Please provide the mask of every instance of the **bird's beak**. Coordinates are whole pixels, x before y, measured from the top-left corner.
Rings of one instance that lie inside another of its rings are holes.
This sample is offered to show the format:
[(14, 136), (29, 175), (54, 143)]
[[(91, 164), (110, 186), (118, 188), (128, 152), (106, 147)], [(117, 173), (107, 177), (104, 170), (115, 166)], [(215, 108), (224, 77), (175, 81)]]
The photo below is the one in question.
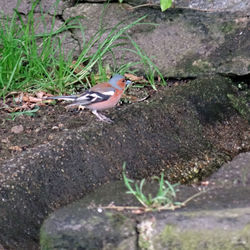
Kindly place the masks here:
[(132, 81), (128, 80), (126, 81), (126, 85), (129, 85), (133, 83)]

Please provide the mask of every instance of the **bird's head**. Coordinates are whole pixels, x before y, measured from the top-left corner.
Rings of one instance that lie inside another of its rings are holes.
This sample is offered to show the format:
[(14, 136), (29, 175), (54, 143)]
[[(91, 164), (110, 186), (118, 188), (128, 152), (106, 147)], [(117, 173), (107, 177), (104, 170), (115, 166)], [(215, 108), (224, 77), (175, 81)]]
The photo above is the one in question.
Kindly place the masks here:
[(117, 74), (115, 74), (109, 81), (110, 84), (115, 88), (120, 89), (124, 89), (126, 85), (128, 85), (132, 83), (131, 81), (125, 79), (125, 77), (121, 75)]

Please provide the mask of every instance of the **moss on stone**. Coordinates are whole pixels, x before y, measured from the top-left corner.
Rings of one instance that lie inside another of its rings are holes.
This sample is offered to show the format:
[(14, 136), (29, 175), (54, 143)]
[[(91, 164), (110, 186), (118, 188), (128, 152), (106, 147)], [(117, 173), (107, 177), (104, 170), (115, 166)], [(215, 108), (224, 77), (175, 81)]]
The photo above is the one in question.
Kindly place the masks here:
[[(250, 111), (248, 105), (247, 96), (238, 96), (231, 94), (229, 94), (227, 95), (229, 99), (232, 104), (232, 105), (243, 117), (249, 121), (250, 121)], [(249, 93), (250, 95), (250, 90)]]
[(186, 55), (181, 61), (179, 65), (184, 68), (186, 72), (189, 72), (190, 76), (195, 76), (200, 75), (205, 73), (210, 74), (215, 71), (215, 69), (212, 63), (206, 59), (203, 59), (199, 57), (201, 56), (194, 54), (189, 54), (191, 55)]
[(160, 246), (160, 248), (165, 249), (183, 249), (187, 250), (196, 249), (219, 250), (226, 250), (245, 249), (250, 243), (250, 225), (245, 226), (244, 230), (236, 230), (232, 229), (228, 230), (218, 229), (202, 229), (198, 230), (189, 229), (184, 231), (179, 229), (175, 226), (171, 225), (166, 225), (166, 226), (160, 235), (157, 236), (154, 240), (154, 245)]
[(53, 246), (52, 241), (50, 237), (48, 237), (47, 233), (44, 227), (42, 227), (40, 231), (40, 244), (41, 250), (48, 250), (53, 249)]
[(123, 227), (126, 222), (127, 217), (124, 215), (120, 213), (114, 213), (110, 212), (112, 213), (106, 213), (106, 214), (109, 218), (110, 222), (114, 228), (118, 229), (119, 230)]
[(232, 22), (224, 22), (219, 25), (218, 26), (219, 31), (220, 31), (227, 35), (235, 32), (235, 31), (237, 27), (234, 21), (230, 21)]

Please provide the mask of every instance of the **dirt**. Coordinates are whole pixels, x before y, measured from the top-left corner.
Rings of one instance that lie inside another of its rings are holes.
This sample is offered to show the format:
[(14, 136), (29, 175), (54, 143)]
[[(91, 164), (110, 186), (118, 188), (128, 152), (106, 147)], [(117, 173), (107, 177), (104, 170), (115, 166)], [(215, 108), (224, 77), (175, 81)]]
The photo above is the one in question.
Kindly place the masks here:
[[(33, 116), (23, 115), (18, 116), (13, 119), (11, 113), (7, 112), (3, 109), (0, 109), (0, 164), (5, 160), (10, 158), (15, 155), (37, 145), (45, 143), (53, 139), (55, 134), (72, 129), (76, 129), (81, 126), (89, 126), (98, 120), (89, 110), (65, 110), (66, 102), (58, 102), (54, 104), (49, 104), (45, 106), (41, 106), (38, 111), (33, 114)], [(130, 105), (130, 103), (140, 101), (141, 98), (146, 97), (149, 99), (154, 95), (155, 91), (149, 87), (144, 87), (143, 89), (133, 88), (126, 92), (126, 95), (117, 106), (113, 109), (102, 112), (112, 119), (118, 109), (125, 105)], [(184, 83), (182, 80), (179, 83), (171, 82), (168, 87), (179, 84)], [(17, 126), (22, 128), (21, 131), (16, 131)], [(165, 87), (158, 87), (159, 90)], [(132, 101), (128, 100), (132, 98)]]
[[(71, 121), (68, 119), (71, 118), (77, 126), (77, 121), (80, 127), (80, 125), (87, 123), (86, 118), (81, 113), (71, 112), (65, 112), (63, 105), (58, 105), (52, 106), (41, 107), (35, 115), (31, 117), (32, 116), (23, 115), (16, 117), (14, 121), (10, 119), (10, 114), (5, 112), (1, 112), (1, 123), (0, 127), (1, 139), (0, 144), (1, 154), (0, 161), (10, 157), (20, 152), (27, 150), (27, 148), (33, 147), (35, 145), (44, 143), (49, 140), (52, 135), (59, 132), (63, 129), (69, 129)], [(23, 127), (23, 132), (15, 134), (11, 131), (13, 127), (18, 125)]]
[[(63, 131), (74, 129), (84, 126), (91, 126), (99, 122), (95, 116), (88, 110), (69, 110), (65, 109), (67, 102), (59, 102), (39, 107), (39, 110), (32, 115), (34, 116), (24, 115), (17, 116), (13, 120), (11, 114), (3, 109), (0, 109), (0, 164), (11, 157), (37, 145), (43, 144), (54, 139), (55, 135)], [(216, 142), (223, 151), (228, 150), (228, 154), (233, 156), (240, 152), (245, 151), (244, 149), (246, 145), (242, 145), (242, 148), (239, 148), (240, 143), (248, 140), (237, 135), (237, 130), (233, 127), (247, 127), (247, 121), (239, 120), (232, 117), (230, 121), (226, 121), (225, 124), (220, 124), (225, 128), (220, 128), (219, 131), (214, 130), (214, 125), (208, 131), (210, 137), (217, 140)], [(115, 114), (122, 106), (137, 102), (146, 97), (146, 102), (155, 95), (156, 92), (150, 87), (146, 87), (142, 88), (132, 88), (128, 89), (118, 105), (115, 108), (102, 112), (115, 121)], [(192, 81), (184, 80), (179, 81), (173, 80), (168, 80), (168, 84), (167, 88), (173, 88), (180, 85), (186, 85)], [(167, 87), (160, 86), (156, 91), (159, 92)], [(238, 138), (237, 144), (235, 140), (230, 141), (230, 137)], [(249, 135), (247, 130), (243, 137), (248, 137)]]

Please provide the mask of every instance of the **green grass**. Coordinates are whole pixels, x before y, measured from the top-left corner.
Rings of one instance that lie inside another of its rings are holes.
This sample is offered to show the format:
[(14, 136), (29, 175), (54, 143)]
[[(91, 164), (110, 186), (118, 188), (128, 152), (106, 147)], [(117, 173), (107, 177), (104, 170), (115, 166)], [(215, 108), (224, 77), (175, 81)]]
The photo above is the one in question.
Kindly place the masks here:
[(145, 179), (142, 179), (139, 184), (133, 180), (130, 179), (126, 176), (125, 171), (125, 164), (124, 162), (123, 169), (123, 177), (124, 183), (128, 190), (127, 193), (130, 194), (134, 195), (144, 208), (153, 209), (174, 208), (175, 206), (179, 206), (183, 203), (179, 202), (175, 202), (176, 195), (176, 186), (180, 185), (178, 184), (171, 184), (166, 180), (164, 180), (164, 175), (162, 172), (160, 177), (153, 177), (153, 179), (157, 180), (158, 184), (158, 190), (157, 192), (153, 197), (152, 194), (144, 194), (143, 189), (143, 187), (145, 183)]
[(9, 120), (13, 120), (13, 121), (19, 116), (27, 115), (28, 116), (35, 116), (36, 112), (39, 110), (39, 107), (35, 107), (34, 109), (30, 110), (22, 111), (14, 112), (10, 113), (10, 118), (6, 119)]
[[(158, 184), (158, 189), (156, 193), (154, 188), (150, 189), (154, 192), (154, 196), (150, 193), (145, 193), (143, 189), (145, 182), (145, 178), (140, 181), (136, 181), (128, 178), (125, 173), (126, 171), (126, 163), (124, 162), (123, 166), (123, 170), (122, 174), (124, 183), (128, 190), (126, 193), (134, 196), (141, 205), (141, 206), (133, 206), (116, 205), (112, 202), (107, 206), (99, 206), (100, 209), (110, 209), (120, 211), (128, 210), (126, 211), (132, 211), (132, 213), (138, 214), (155, 211), (170, 210), (174, 210), (185, 206), (192, 200), (197, 197), (206, 192), (207, 191), (203, 190), (189, 197), (185, 200), (181, 202), (176, 200), (176, 195), (178, 183), (172, 184), (164, 179), (164, 173), (161, 173), (160, 177), (155, 176), (151, 179), (156, 180), (154, 183), (150, 182), (150, 186)], [(150, 190), (147, 188), (148, 192)]]
[[(13, 91), (23, 91), (34, 92), (39, 90), (43, 90), (58, 94), (65, 93), (71, 93), (75, 91), (76, 83), (86, 88), (95, 84), (93, 74), (99, 74), (103, 80), (107, 80), (107, 65), (103, 65), (102, 60), (107, 54), (112, 54), (114, 59), (114, 49), (120, 47), (125, 50), (128, 43), (134, 47), (128, 50), (141, 58), (136, 62), (126, 62), (117, 68), (110, 70), (120, 74), (129, 73), (136, 73), (135, 66), (139, 64), (144, 64), (145, 74), (152, 87), (156, 88), (155, 82), (156, 74), (161, 77), (163, 84), (165, 84), (164, 79), (158, 69), (147, 56), (139, 47), (126, 33), (130, 29), (134, 26), (141, 24), (145, 17), (138, 18), (137, 20), (125, 26), (123, 22), (119, 23), (111, 29), (107, 29), (101, 26), (97, 33), (87, 42), (84, 35), (84, 28), (80, 23), (80, 18), (69, 19), (59, 28), (55, 30), (56, 13), (54, 13), (51, 26), (48, 27), (45, 20), (45, 14), (41, 9), (41, 20), (39, 21), (34, 19), (34, 11), (39, 1), (33, 3), (32, 8), (25, 20), (16, 10), (11, 17), (5, 16), (2, 12), (0, 22), (0, 97), (4, 97)], [(62, 43), (65, 37), (59, 39), (54, 36), (70, 29), (77, 29), (81, 30), (84, 43), (82, 51), (73, 67), (72, 68), (73, 55), (73, 51), (70, 51), (66, 57)], [(45, 26), (45, 31), (39, 34), (36, 32), (38, 24)], [(73, 73), (82, 65), (85, 67), (77, 74)], [(94, 46), (96, 49), (94, 53), (89, 52)], [(106, 38), (103, 40), (104, 33)]]
[[(103, 70), (104, 66), (102, 64), (102, 59), (106, 54), (110, 53), (112, 54), (114, 48), (125, 46), (128, 40), (127, 37), (122, 36), (124, 33), (134, 26), (140, 23), (145, 17), (145, 16), (138, 19), (127, 26), (123, 26), (123, 22), (119, 23), (109, 31), (108, 29), (102, 28), (93, 36), (87, 44), (85, 44), (84, 48), (75, 65), (75, 70), (81, 63), (85, 63), (85, 66), (83, 70), (77, 74), (77, 78), (70, 84), (73, 84), (78, 81), (85, 79), (89, 74), (95, 65), (98, 65), (99, 73)], [(125, 70), (129, 70), (131, 66), (140, 63), (138, 62), (134, 63), (130, 63), (123, 65), (115, 71), (122, 74), (125, 73)], [(91, 48), (97, 45), (96, 52), (89, 57), (87, 57)], [(108, 30), (108, 34), (103, 42), (99, 43), (102, 37)], [(73, 75), (73, 73), (68, 76), (69, 77)]]
[[(43, 34), (36, 34), (35, 30), (36, 26), (34, 16), (34, 10), (36, 6), (35, 2), (26, 20), (15, 11), (11, 18), (2, 15), (0, 26), (0, 66), (0, 94), (3, 98), (8, 93), (12, 91), (20, 91), (34, 89), (47, 89), (63, 91), (65, 82), (63, 78), (71, 72), (69, 66), (72, 60), (71, 55), (70, 54), (65, 62), (64, 58), (63, 49), (59, 40), (52, 38), (56, 33), (64, 31), (70, 28), (76, 28), (76, 25), (67, 26), (63, 25), (58, 30), (54, 31), (55, 14), (53, 18), (51, 27), (49, 27), (50, 30)], [(40, 22), (43, 22), (43, 15)]]
[(138, 55), (140, 59), (141, 59), (139, 63), (142, 65), (143, 65), (145, 74), (147, 79), (152, 87), (153, 88), (156, 90), (156, 84), (155, 80), (157, 76), (160, 77), (161, 80), (163, 85), (166, 85), (166, 83), (163, 76), (158, 68), (146, 54), (136, 43), (129, 35), (128, 37), (129, 39), (134, 48), (135, 49), (130, 49), (124, 48), (124, 50), (126, 50), (135, 54), (136, 55)]

